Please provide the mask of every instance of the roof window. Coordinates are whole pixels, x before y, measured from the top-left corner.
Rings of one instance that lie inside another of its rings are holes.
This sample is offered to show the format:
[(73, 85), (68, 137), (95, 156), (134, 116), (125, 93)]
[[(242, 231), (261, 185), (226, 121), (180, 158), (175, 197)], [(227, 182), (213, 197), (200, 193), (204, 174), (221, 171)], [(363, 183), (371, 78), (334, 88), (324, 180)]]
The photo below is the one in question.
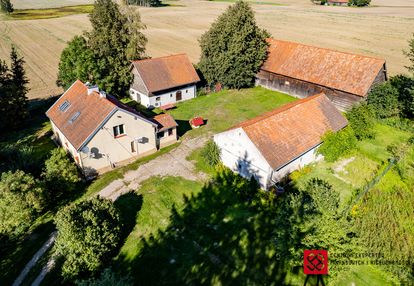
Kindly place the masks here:
[(59, 109), (63, 112), (64, 112), (70, 107), (70, 103), (66, 100), (59, 106)]
[(71, 122), (71, 124), (80, 116), (80, 112), (79, 111), (77, 112), (73, 115), (69, 121), (70, 124)]

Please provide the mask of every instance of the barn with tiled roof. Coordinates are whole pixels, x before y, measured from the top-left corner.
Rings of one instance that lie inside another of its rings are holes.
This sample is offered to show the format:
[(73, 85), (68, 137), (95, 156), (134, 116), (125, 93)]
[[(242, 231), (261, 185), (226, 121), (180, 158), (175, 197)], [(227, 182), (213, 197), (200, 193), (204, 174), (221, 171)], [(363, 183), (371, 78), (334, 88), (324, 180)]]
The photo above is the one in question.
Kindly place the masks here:
[(281, 91), (300, 98), (306, 97), (323, 92), (340, 110), (347, 110), (356, 102), (363, 100), (374, 85), (387, 79), (385, 59), (376, 58), (348, 53), (291, 42), (272, 39), (268, 39), (269, 46), (267, 59), (256, 76), (256, 84), (274, 90)]
[(229, 168), (247, 178), (254, 177), (260, 182), (261, 187), (265, 189), (277, 182), (293, 171), (319, 159), (316, 150), (322, 142), (321, 137), (328, 131), (338, 132), (348, 124), (347, 120), (327, 97), (323, 94), (319, 94), (290, 103), (265, 114), (244, 122), (224, 132), (215, 135), (214, 140), (220, 149), (222, 162)]

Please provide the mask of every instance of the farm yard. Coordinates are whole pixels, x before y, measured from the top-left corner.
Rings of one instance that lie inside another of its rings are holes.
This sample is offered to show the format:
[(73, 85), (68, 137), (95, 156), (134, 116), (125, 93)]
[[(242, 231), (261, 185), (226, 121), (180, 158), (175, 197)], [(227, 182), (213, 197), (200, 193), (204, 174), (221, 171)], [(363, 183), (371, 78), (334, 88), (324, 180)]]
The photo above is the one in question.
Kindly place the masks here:
[[(308, 0), (269, 0), (257, 3), (251, 1), (259, 25), (266, 29), (276, 38), (288, 40), (372, 56), (382, 57), (387, 60), (389, 74), (393, 75), (404, 71), (404, 67), (407, 63), (401, 50), (406, 49), (411, 27), (414, 25), (414, 1), (373, 0), (372, 7), (359, 9), (344, 7), (323, 7), (314, 5)], [(9, 20), (4, 18), (0, 20), (0, 58), (6, 58), (10, 50), (10, 44), (15, 44), (26, 60), (28, 77), (31, 79), (29, 97), (36, 98), (59, 94), (63, 90), (56, 86), (57, 68), (60, 54), (68, 40), (90, 27), (87, 15), (81, 14), (58, 18), (34, 20)], [(165, 1), (172, 6), (157, 8), (137, 8), (141, 14), (143, 22), (148, 26), (144, 33), (148, 36), (147, 54), (154, 57), (181, 52), (186, 52), (195, 64), (200, 54), (198, 39), (214, 20), (231, 2), (226, 2), (195, 0), (180, 0), (178, 1)], [(15, 9), (36, 9), (70, 5), (91, 4), (92, 1), (83, 0), (37, 1), (14, 1)], [(279, 5), (266, 5), (266, 1), (270, 3)]]
[[(192, 172), (199, 174), (197, 179), (191, 180), (178, 176), (154, 176), (142, 182), (134, 189), (135, 193), (120, 196), (116, 203), (130, 215), (127, 223), (130, 233), (111, 264), (114, 269), (121, 272), (127, 270), (132, 271), (134, 280), (146, 285), (158, 277), (177, 284), (191, 282), (178, 273), (192, 269), (190, 277), (192, 282), (208, 279), (212, 286), (218, 281), (233, 281), (235, 275), (241, 281), (254, 274), (250, 271), (243, 274), (238, 270), (259, 267), (275, 267), (271, 259), (274, 251), (267, 242), (273, 234), (263, 230), (275, 228), (273, 219), (263, 219), (269, 215), (268, 209), (255, 209), (247, 203), (239, 200), (228, 188), (218, 189), (208, 187), (207, 178), (214, 178), (215, 169), (207, 165), (202, 155), (203, 148), (194, 150), (186, 159), (193, 164)], [(378, 174), (392, 156), (385, 148), (391, 144), (398, 144), (405, 141), (412, 135), (408, 132), (396, 129), (380, 122), (375, 128), (376, 138), (361, 141), (354, 152), (331, 163), (321, 162), (302, 169), (291, 176), (295, 187), (302, 187), (310, 178), (318, 177), (332, 184), (335, 190), (340, 191), (342, 208), (348, 205), (355, 189), (361, 189)], [(206, 119), (215, 118), (199, 129), (185, 130), (183, 143), (195, 137), (201, 137), (224, 130), (233, 125), (260, 114), (260, 110), (266, 111), (295, 100), (287, 95), (257, 87), (251, 89), (222, 91), (177, 104), (177, 108), (169, 111), (182, 124), (194, 115), (203, 115)], [(171, 158), (173, 151), (180, 147), (174, 146), (124, 167), (105, 174), (88, 187), (78, 200), (88, 198), (101, 191), (112, 183), (129, 176), (127, 172), (136, 172), (144, 164), (165, 155)], [(352, 282), (382, 285), (393, 283), (394, 279), (375, 266), (353, 266), (333, 285), (348, 285)], [(304, 279), (302, 274), (293, 272), (281, 277), (270, 277), (298, 286)], [(55, 268), (46, 277), (42, 285), (57, 285), (59, 268)], [(254, 259), (246, 251), (249, 244), (259, 249), (270, 247), (268, 252), (261, 254)], [(241, 224), (247, 232), (240, 235), (239, 239), (225, 239), (233, 236)], [(28, 285), (37, 276), (33, 273), (24, 282)], [(226, 272), (219, 269), (229, 269), (234, 276), (226, 277)], [(233, 252), (235, 247), (240, 249), (240, 255), (235, 257)], [(258, 97), (262, 99), (252, 108), (253, 100)], [(271, 279), (266, 273), (256, 279)], [(261, 238), (255, 238), (260, 228)], [(158, 272), (160, 264), (164, 271)], [(191, 219), (191, 228), (186, 227)], [(271, 275), (277, 275), (279, 271), (274, 271)]]
[[(2, 109), (0, 127), (0, 281), (8, 285), (72, 285), (295, 285), (320, 284), (337, 286), (382, 285), (410, 285), (413, 280), (414, 232), (412, 225), (414, 197), (414, 70), (414, 0), (373, 0), (368, 7), (345, 7), (316, 5), (307, 0), (163, 0), (133, 0), (158, 8), (123, 7), (110, 0), (66, 0), (41, 0), (34, 5), (28, 0), (1, 0), (0, 31), (0, 70), (0, 96)], [(144, 22), (149, 43), (141, 32)], [(83, 37), (71, 38), (89, 30)], [(329, 51), (325, 47), (346, 52)]]

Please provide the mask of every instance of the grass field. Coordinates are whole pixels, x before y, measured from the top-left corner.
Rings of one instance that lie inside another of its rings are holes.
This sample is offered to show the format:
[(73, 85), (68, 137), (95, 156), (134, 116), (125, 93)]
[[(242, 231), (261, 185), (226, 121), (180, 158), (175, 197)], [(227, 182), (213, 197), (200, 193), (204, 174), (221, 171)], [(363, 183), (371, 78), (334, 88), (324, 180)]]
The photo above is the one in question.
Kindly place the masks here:
[[(244, 120), (249, 119), (287, 103), (297, 99), (279, 92), (271, 91), (261, 87), (254, 87), (254, 88), (238, 90), (226, 90), (216, 93), (212, 93), (204, 96), (200, 96), (194, 99), (177, 104), (177, 108), (168, 111), (175, 119), (179, 125), (178, 129), (179, 133), (184, 135), (193, 137), (208, 133), (212, 134), (223, 131)], [(207, 124), (198, 129), (191, 130), (188, 121), (195, 116), (202, 116), (207, 122)], [(189, 130), (188, 135), (185, 133)]]
[(378, 124), (375, 129), (376, 135), (375, 139), (364, 140), (358, 143), (357, 148), (351, 154), (332, 163), (324, 161), (305, 167), (301, 170), (294, 172), (291, 176), (297, 187), (302, 187), (306, 181), (313, 177), (317, 177), (328, 181), (336, 190), (340, 192), (342, 204), (348, 204), (354, 189), (363, 189), (376, 175), (381, 168), (388, 164), (388, 160), (393, 156), (386, 150), (388, 145), (395, 144), (399, 144), (408, 140), (412, 134), (382, 124)]
[(77, 14), (87, 14), (92, 12), (94, 5), (78, 5), (76, 6), (67, 6), (55, 8), (33, 9), (16, 9), (12, 14), (7, 17), (15, 20), (28, 20), (45, 19), (62, 17)]
[[(372, 0), (373, 7), (360, 9), (344, 7), (325, 7), (314, 5), (308, 0), (266, 0), (257, 2), (275, 3), (284, 5), (259, 5), (252, 3), (253, 9), (255, 10), (258, 24), (269, 31), (273, 37), (373, 56), (385, 58), (387, 62), (387, 68), (390, 74), (402, 73), (407, 62), (401, 51), (407, 48), (407, 40), (414, 31), (414, 0)], [(86, 14), (49, 19), (20, 21), (21, 20), (0, 20), (0, 58), (7, 60), (11, 44), (15, 44), (19, 52), (26, 58), (28, 75), (31, 80), (29, 98), (46, 97), (63, 91), (55, 85), (59, 58), (66, 42), (83, 31), (89, 29), (90, 24)], [(208, 29), (210, 24), (232, 3), (200, 0), (174, 0), (174, 6), (158, 8), (137, 8), (141, 14), (143, 22), (148, 26), (145, 32), (149, 40), (146, 52), (151, 56), (161, 56), (185, 51), (194, 63), (198, 61), (200, 53), (198, 41), (202, 33)], [(22, 0), (13, 1), (16, 9), (34, 9), (94, 3), (87, 0), (44, 0), (36, 1)]]

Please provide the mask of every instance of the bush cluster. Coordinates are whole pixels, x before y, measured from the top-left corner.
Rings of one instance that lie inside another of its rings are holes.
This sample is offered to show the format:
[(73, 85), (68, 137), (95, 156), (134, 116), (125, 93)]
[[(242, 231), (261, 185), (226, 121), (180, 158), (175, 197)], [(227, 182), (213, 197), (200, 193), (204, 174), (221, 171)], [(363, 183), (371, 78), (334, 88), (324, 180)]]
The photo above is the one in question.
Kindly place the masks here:
[(342, 156), (349, 154), (356, 146), (357, 140), (353, 131), (351, 127), (347, 127), (342, 130), (335, 133), (330, 131), (325, 134), (322, 138), (323, 143), (318, 149), (318, 153), (322, 154), (327, 161), (331, 162), (335, 161)]

